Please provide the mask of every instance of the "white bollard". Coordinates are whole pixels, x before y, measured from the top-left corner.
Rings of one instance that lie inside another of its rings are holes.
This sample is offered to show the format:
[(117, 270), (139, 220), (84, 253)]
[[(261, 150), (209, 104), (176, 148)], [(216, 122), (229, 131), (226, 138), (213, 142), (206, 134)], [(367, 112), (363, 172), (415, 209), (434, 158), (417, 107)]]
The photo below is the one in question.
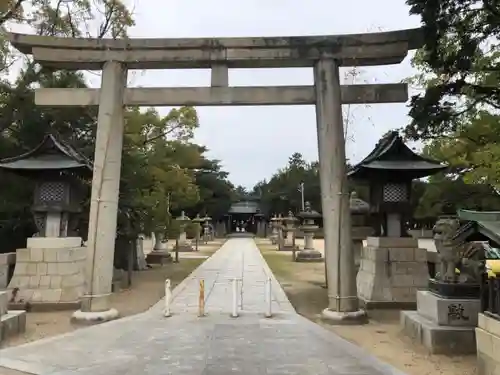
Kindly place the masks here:
[(171, 315), (170, 307), (172, 295), (171, 290), (171, 283), (170, 279), (166, 279), (165, 284), (165, 301), (164, 316), (166, 317), (170, 317)]
[(241, 278), (241, 283), (239, 297), (239, 305), (241, 310), (243, 310), (243, 278)]
[(235, 277), (232, 281), (232, 293), (233, 297), (232, 302), (232, 310), (231, 317), (234, 317), (232, 318), (238, 317), (238, 281)]
[(265, 317), (269, 318), (272, 317), (272, 296), (271, 283), (271, 279), (269, 276), (266, 282), (266, 308)]

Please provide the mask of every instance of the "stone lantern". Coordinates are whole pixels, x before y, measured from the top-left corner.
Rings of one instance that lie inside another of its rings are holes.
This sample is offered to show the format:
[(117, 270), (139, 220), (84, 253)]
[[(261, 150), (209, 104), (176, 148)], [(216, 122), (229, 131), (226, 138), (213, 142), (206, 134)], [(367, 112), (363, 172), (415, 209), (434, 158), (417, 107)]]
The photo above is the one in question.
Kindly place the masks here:
[(366, 238), (367, 246), (362, 255), (361, 265), (357, 277), (358, 296), (369, 309), (370, 305), (385, 307), (407, 305), (414, 306), (416, 302), (416, 291), (427, 287), (427, 268), (426, 249), (418, 249), (418, 241), (407, 234), (405, 222), (412, 216), (410, 198), (412, 180), (432, 175), (444, 170), (446, 166), (434, 160), (417, 155), (405, 144), (397, 132), (391, 132), (381, 139), (370, 154), (352, 169), (348, 174), (351, 179), (368, 184), (370, 188), (370, 211), (375, 223), (374, 229), (376, 237)]
[(188, 242), (187, 238), (186, 229), (187, 224), (192, 220), (187, 216), (186, 216), (184, 211), (182, 211), (180, 216), (175, 219), (179, 222), (179, 231), (178, 246), (177, 251), (182, 252), (188, 252), (193, 251), (192, 245)]
[(363, 241), (369, 236), (373, 234), (374, 230), (369, 221), (369, 216), (370, 208), (369, 204), (358, 197), (356, 192), (352, 191), (350, 198), (350, 205), (352, 232), (352, 243), (353, 241), (352, 249), (354, 256), (354, 261), (357, 269), (359, 269), (362, 250), (363, 248)]
[(22, 155), (0, 161), (0, 168), (35, 181), (35, 189), (32, 210), (35, 224), (38, 230), (36, 237), (55, 238), (71, 237), (78, 234), (78, 219), (81, 212), (81, 202), (84, 197), (82, 193), (80, 178), (91, 178), (93, 169), (91, 162), (68, 145), (48, 134), (41, 143), (34, 149)]
[(298, 251), (296, 255), (296, 262), (321, 262), (324, 260), (322, 254), (318, 250), (314, 249), (314, 233), (318, 230), (319, 226), (316, 225), (314, 220), (321, 218), (321, 214), (314, 210), (312, 210), (310, 203), (306, 201), (304, 211), (299, 213), (298, 217), (302, 219), (302, 224), (300, 229), (304, 234), (304, 249)]
[(195, 224), (195, 251), (198, 251), (199, 249), (199, 244), (201, 237), (201, 233), (202, 229), (201, 225), (204, 221), (204, 218), (201, 218), (199, 214), (197, 214), (196, 217), (191, 220), (191, 222)]
[(256, 233), (257, 237), (264, 238), (266, 234), (266, 226), (265, 215), (259, 212), (257, 212), (257, 213), (253, 215), (253, 217), (256, 222)]
[(277, 231), (277, 240), (278, 250), (281, 250), (283, 246), (283, 219), (282, 214), (279, 214), (276, 221)]
[(295, 223), (299, 220), (294, 217), (292, 212), (289, 210), (288, 216), (283, 219), (284, 227), (283, 225), (283, 230), (284, 242), (281, 250), (286, 251), (291, 251), (295, 250)]
[[(81, 236), (80, 222), (83, 215), (81, 202), (86, 197), (81, 179), (91, 179), (93, 167), (89, 160), (69, 145), (51, 135), (47, 135), (39, 145), (27, 153), (0, 161), (0, 167), (4, 170), (30, 179), (35, 182), (34, 200), (31, 207), (38, 232), (32, 237), (27, 239), (26, 249), (18, 249), (16, 253), (16, 262), (13, 276), (8, 286), (8, 290), (15, 291), (10, 298), (14, 302), (30, 303), (35, 310), (38, 304), (66, 306), (68, 308), (78, 308), (80, 298), (84, 293), (86, 251)], [(97, 231), (103, 228), (93, 228)]]
[(272, 231), (270, 237), (271, 243), (274, 245), (276, 245), (278, 240), (278, 218), (275, 213), (272, 218), (270, 220), (270, 227), (271, 225)]
[(397, 132), (391, 132), (380, 140), (373, 151), (350, 171), (348, 175), (353, 180), (366, 183), (370, 186), (370, 199), (371, 213), (376, 217), (375, 236), (399, 238), (408, 236), (405, 226), (405, 222), (411, 215), (411, 208), (410, 199), (412, 180), (432, 175), (444, 170), (447, 166), (436, 161), (421, 156), (413, 152), (403, 141)]
[(210, 223), (212, 219), (210, 216), (206, 215), (202, 218), (203, 222), (203, 240), (206, 245), (211, 239), (211, 235), (212, 233), (211, 229), (211, 225)]
[(165, 236), (165, 234), (163, 231), (153, 232), (154, 238), (154, 244), (153, 248), (151, 252), (147, 254), (146, 258), (146, 262), (150, 264), (162, 264), (166, 262), (171, 261), (172, 257), (168, 250), (168, 240)]

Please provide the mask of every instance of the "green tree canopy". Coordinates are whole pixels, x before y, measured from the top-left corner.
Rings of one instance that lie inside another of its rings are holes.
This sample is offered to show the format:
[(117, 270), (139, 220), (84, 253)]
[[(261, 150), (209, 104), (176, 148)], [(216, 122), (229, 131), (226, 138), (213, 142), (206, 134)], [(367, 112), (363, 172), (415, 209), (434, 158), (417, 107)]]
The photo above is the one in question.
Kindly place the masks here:
[(412, 98), (410, 114), (413, 120), (406, 130), (407, 135), (415, 139), (426, 139), (444, 135), (449, 135), (458, 130), (467, 122), (479, 115), (485, 109), (497, 111), (500, 109), (500, 45), (498, 41), (500, 34), (500, 7), (497, 0), (407, 0), (411, 14), (419, 15), (422, 19), (425, 46), (416, 56), (413, 63), (420, 69), (424, 84), (425, 92)]

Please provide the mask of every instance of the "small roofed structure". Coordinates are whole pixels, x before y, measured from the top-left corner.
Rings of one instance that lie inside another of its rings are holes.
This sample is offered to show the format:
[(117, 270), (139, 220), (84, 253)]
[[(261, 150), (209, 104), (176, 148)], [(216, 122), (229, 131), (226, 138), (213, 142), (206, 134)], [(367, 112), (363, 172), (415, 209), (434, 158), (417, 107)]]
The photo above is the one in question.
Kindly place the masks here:
[(496, 259), (499, 257), (500, 249), (500, 211), (477, 211), (460, 209), (457, 213), (459, 220), (466, 222), (460, 228), (454, 238), (460, 241), (479, 241), (488, 243), (489, 247), (494, 248), (499, 250), (493, 252), (489, 249), (485, 247), (487, 258), (491, 257)]
[(30, 151), (21, 155), (0, 160), (0, 168), (9, 172), (32, 179), (36, 182), (36, 186), (32, 208), (35, 223), (38, 229), (38, 237), (64, 237), (77, 235), (78, 215), (81, 211), (82, 190), (81, 185), (76, 182), (79, 178), (92, 176), (93, 165), (87, 158), (65, 142), (50, 134), (45, 136), (41, 143)]
[(233, 203), (225, 217), (227, 221), (228, 233), (243, 232), (257, 234), (259, 223), (265, 219), (261, 212), (260, 206), (258, 200), (250, 198)]
[(347, 174), (352, 179), (368, 183), (370, 187), (370, 200), (371, 212), (377, 216), (376, 235), (381, 235), (381, 228), (385, 229), (382, 235), (392, 237), (406, 237), (403, 216), (411, 216), (410, 207), (411, 184), (412, 180), (422, 178), (443, 171), (447, 166), (435, 160), (418, 155), (407, 146), (397, 131), (393, 131), (384, 136), (377, 144), (372, 152), (360, 162)]

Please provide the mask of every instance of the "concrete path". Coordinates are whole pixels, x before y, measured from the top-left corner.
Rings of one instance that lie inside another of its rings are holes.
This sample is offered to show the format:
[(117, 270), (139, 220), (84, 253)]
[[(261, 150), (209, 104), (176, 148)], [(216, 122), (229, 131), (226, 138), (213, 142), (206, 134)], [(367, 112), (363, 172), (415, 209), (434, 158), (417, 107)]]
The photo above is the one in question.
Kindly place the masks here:
[[(319, 375), (326, 374), (379, 375), (386, 374), (401, 375), (402, 373), (378, 361), (357, 347), (295, 313), (285, 294), (273, 276), (252, 239), (230, 239), (175, 290), (172, 308), (173, 316), (167, 319), (162, 316), (163, 300), (142, 314), (99, 325), (17, 347), (0, 350), (0, 366), (39, 375), (67, 375), (72, 374), (91, 375), (222, 375), (238, 373), (247, 375), (310, 374)], [(235, 277), (242, 278), (243, 309), (239, 318), (230, 318), (232, 295), (230, 279)], [(207, 317), (197, 318), (199, 279), (205, 279)], [(265, 279), (272, 277), (272, 306), (274, 318), (265, 319)]]

